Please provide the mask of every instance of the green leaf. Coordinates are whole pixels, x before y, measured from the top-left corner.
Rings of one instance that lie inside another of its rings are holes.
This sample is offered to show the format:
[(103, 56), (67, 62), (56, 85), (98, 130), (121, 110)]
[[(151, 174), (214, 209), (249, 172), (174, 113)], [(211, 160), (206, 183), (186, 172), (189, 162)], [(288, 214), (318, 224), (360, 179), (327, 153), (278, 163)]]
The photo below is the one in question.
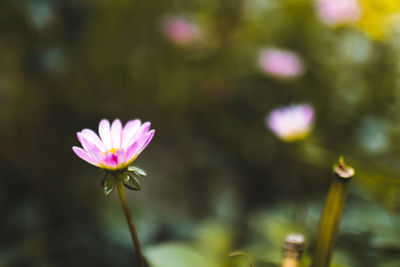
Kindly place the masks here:
[(115, 177), (113, 175), (107, 174), (103, 180), (102, 182), (103, 190), (104, 188), (104, 193), (106, 196), (110, 194), (114, 189), (116, 184)]
[(123, 183), (127, 188), (131, 190), (139, 191), (141, 190), (141, 186), (139, 182), (133, 174), (129, 172), (128, 172), (124, 174), (123, 179)]
[(254, 263), (252, 258), (247, 252), (239, 250), (235, 250), (237, 251), (233, 251), (227, 256), (232, 257), (239, 256), (243, 256), (248, 259), (249, 265), (250, 267), (254, 267)]
[(218, 267), (218, 264), (204, 257), (200, 254), (196, 250), (189, 246), (181, 243), (168, 243), (159, 245), (148, 248), (145, 252), (145, 255), (150, 267), (210, 267)]
[(143, 170), (137, 167), (130, 165), (132, 166), (128, 166), (128, 171), (133, 172), (135, 176), (147, 176), (146, 172)]

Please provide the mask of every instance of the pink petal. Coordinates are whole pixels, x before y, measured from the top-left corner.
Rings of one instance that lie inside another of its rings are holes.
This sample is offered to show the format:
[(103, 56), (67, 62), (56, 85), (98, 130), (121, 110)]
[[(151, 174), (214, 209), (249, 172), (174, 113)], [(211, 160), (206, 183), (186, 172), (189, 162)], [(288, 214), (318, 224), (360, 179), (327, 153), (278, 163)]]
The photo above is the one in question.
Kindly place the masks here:
[(106, 150), (103, 143), (96, 133), (93, 131), (89, 129), (85, 129), (81, 131), (81, 135), (89, 142), (93, 144), (103, 152), (107, 151)]
[(94, 144), (92, 143), (87, 139), (86, 139), (82, 133), (77, 133), (78, 138), (82, 145), (82, 146), (86, 152), (91, 152), (89, 151), (93, 150), (97, 153), (103, 154), (99, 148)]
[(74, 146), (72, 148), (75, 154), (82, 159), (91, 164), (97, 166), (99, 166), (98, 162), (94, 159), (90, 157), (88, 153), (81, 148)]
[(146, 135), (149, 130), (151, 125), (150, 122), (144, 122), (137, 131), (134, 136), (133, 135), (127, 143), (127, 147), (128, 147), (136, 141), (141, 139), (143, 135)]
[(77, 135), (78, 139), (80, 142), (82, 146), (85, 151), (89, 151), (92, 147), (96, 147), (95, 144), (94, 144), (87, 139), (81, 132), (78, 132)]
[(130, 162), (137, 157), (138, 154), (136, 153), (138, 146), (138, 142), (134, 142), (126, 151), (126, 155), (125, 155), (127, 162)]
[(138, 119), (134, 120), (132, 120), (126, 123), (124, 129), (123, 127), (122, 136), (122, 143), (121, 147), (125, 149), (127, 149), (129, 145), (129, 143), (132, 138), (137, 132), (141, 124), (141, 121)]
[(104, 145), (106, 149), (107, 150), (113, 149), (112, 148), (111, 135), (110, 128), (110, 124), (108, 120), (104, 119), (100, 121), (99, 128), (99, 134)]
[(153, 138), (155, 133), (155, 130), (152, 130), (148, 132), (146, 136), (146, 138), (142, 145), (142, 146), (139, 151), (138, 153), (140, 154), (147, 146)]
[(82, 146), (85, 151), (88, 151), (89, 146), (89, 142), (79, 131), (77, 134), (77, 137)]
[(90, 157), (91, 157), (99, 163), (100, 166), (104, 161), (104, 156), (103, 152), (102, 152), (95, 146), (91, 146), (88, 151), (87, 151)]
[(123, 149), (119, 149), (121, 150), (118, 150), (116, 154), (117, 154), (118, 161), (118, 165), (124, 165), (126, 162), (126, 154), (124, 150)]
[[(138, 140), (134, 143), (135, 147), (133, 148), (132, 149), (133, 144), (127, 151), (127, 161), (133, 161), (146, 147), (152, 139), (154, 135), (155, 131), (153, 130), (152, 130), (146, 134), (141, 136), (140, 140)], [(131, 151), (128, 150), (131, 149)]]
[(115, 148), (120, 148), (121, 146), (122, 127), (122, 124), (120, 120), (118, 119), (117, 119), (112, 123), (111, 130), (111, 135), (112, 147)]
[(147, 132), (138, 133), (136, 137), (136, 141), (135, 142), (137, 145), (135, 152), (135, 154), (139, 154), (139, 152), (143, 146), (143, 145), (147, 139)]

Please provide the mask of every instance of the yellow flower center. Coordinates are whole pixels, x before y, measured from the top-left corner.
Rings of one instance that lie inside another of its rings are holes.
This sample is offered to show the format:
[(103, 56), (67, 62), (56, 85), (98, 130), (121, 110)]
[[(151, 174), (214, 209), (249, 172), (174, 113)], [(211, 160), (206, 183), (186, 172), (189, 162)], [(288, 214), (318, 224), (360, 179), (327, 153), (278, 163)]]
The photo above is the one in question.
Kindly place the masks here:
[(105, 156), (107, 152), (108, 153), (109, 152), (115, 154), (113, 155), (117, 155), (117, 151), (120, 150), (118, 148), (115, 148), (108, 150), (105, 152), (104, 153)]

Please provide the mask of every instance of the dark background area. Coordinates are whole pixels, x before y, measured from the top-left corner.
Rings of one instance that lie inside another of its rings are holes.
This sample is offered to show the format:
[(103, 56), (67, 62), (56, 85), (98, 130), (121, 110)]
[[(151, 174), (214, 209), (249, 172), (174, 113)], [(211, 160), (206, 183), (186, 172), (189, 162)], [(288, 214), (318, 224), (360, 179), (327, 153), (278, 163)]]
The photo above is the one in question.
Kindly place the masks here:
[[(143, 192), (126, 192), (144, 248), (172, 241), (188, 243), (220, 266), (238, 266), (226, 256), (233, 249), (243, 249), (253, 256), (258, 266), (274, 266), (280, 263), (280, 246), (286, 233), (298, 230), (306, 235), (308, 244), (304, 259), (306, 263), (313, 249), (319, 215), (331, 178), (331, 167), (341, 154), (356, 169), (334, 256), (335, 266), (400, 266), (400, 232), (399, 152), (400, 124), (399, 35), (396, 28), (386, 38), (377, 40), (359, 25), (331, 29), (321, 23), (315, 13), (314, 2), (303, 0), (265, 1), (235, 0), (201, 1), (123, 0), (105, 1), (18, 0), (0, 2), (0, 204), (2, 212), (0, 226), (0, 266), (134, 266), (131, 242), (116, 192), (105, 198), (100, 185), (104, 173), (74, 156), (71, 147), (79, 144), (75, 133), (85, 128), (97, 130), (99, 120), (119, 118), (124, 122), (136, 118), (151, 122), (156, 132), (154, 139), (134, 164), (149, 173), (142, 181)], [(316, 120), (312, 133), (305, 141), (289, 144), (278, 139), (265, 125), (266, 114), (280, 106), (308, 102), (315, 108)], [(306, 72), (296, 80), (281, 80), (263, 74), (257, 66), (258, 49), (269, 46), (282, 47), (298, 53), (305, 62)], [(170, 15), (182, 15), (194, 21), (206, 32), (200, 46), (181, 47), (171, 42), (161, 31), (162, 19)]]

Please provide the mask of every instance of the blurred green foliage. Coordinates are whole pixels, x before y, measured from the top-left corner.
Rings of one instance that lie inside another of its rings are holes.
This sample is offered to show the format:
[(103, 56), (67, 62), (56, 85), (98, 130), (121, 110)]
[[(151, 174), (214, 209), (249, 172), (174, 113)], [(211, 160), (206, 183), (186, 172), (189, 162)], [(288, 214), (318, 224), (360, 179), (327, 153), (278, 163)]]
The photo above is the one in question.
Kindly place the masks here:
[[(228, 257), (229, 252), (239, 248), (253, 256), (256, 266), (279, 266), (282, 243), (286, 234), (296, 230), (306, 235), (308, 244), (303, 259), (305, 267), (312, 253), (319, 215), (331, 176), (331, 166), (342, 154), (356, 170), (334, 257), (334, 266), (400, 266), (399, 183), (400, 116), (399, 44), (400, 36), (396, 30), (384, 41), (373, 40), (356, 27), (328, 28), (318, 20), (312, 0), (232, 0), (204, 1), (68, 0), (13, 0), (0, 2), (0, 152), (0, 202), (3, 218), (0, 229), (0, 266), (131, 266), (134, 261), (128, 230), (115, 193), (105, 198), (99, 184), (104, 174), (77, 158), (70, 149), (78, 143), (74, 133), (84, 128), (95, 129), (101, 118), (129, 120), (135, 118), (151, 121), (157, 135), (135, 163), (149, 174), (142, 184), (142, 192), (129, 192), (127, 197), (138, 225), (139, 236), (151, 255), (157, 258), (164, 253), (197, 258), (218, 266), (246, 266), (246, 259)], [(286, 144), (279, 140), (266, 128), (265, 117), (274, 107), (309, 101), (316, 110), (316, 123), (310, 137), (300, 144)], [(283, 47), (299, 53), (307, 66), (302, 78), (290, 81), (278, 80), (264, 75), (257, 66), (257, 50), (267, 46)], [(160, 29), (160, 23), (168, 15), (184, 15), (203, 28), (205, 38), (202, 44), (195, 47), (180, 47), (170, 42)], [(163, 245), (168, 241), (179, 242), (178, 245)]]

